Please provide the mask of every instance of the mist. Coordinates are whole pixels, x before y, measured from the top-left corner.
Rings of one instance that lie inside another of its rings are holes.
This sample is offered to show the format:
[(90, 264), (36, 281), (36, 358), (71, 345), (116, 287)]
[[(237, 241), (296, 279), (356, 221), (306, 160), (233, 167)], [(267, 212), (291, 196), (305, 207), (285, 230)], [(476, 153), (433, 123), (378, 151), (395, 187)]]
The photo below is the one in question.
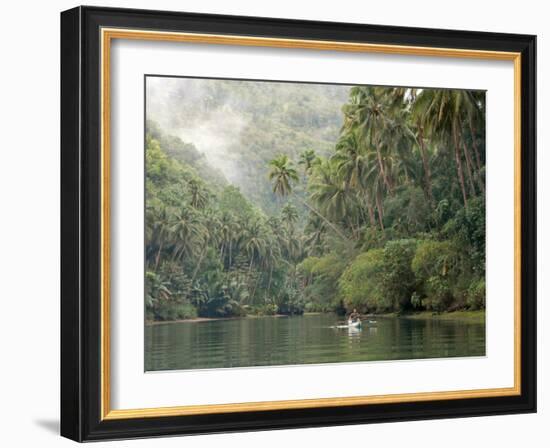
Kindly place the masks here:
[(146, 118), (157, 123), (164, 135), (179, 137), (183, 142), (192, 144), (204, 157), (204, 162), (220, 176), (222, 183), (228, 182), (238, 187), (247, 198), (267, 212), (276, 212), (279, 207), (274, 199), (270, 182), (268, 178), (269, 161), (281, 154), (285, 154), (296, 163), (304, 150), (314, 150), (318, 156), (326, 156), (333, 152), (343, 121), (341, 108), (348, 98), (350, 86), (305, 83), (157, 77), (146, 77)]
[(225, 82), (199, 79), (181, 78), (148, 77), (146, 83), (146, 109), (147, 119), (157, 122), (165, 133), (179, 137), (185, 142), (193, 144), (199, 152), (203, 153), (211, 166), (221, 172), (229, 182), (239, 184), (239, 172), (235, 154), (229, 150), (233, 146), (239, 144), (242, 132), (249, 123), (249, 119), (234, 109), (230, 100), (215, 107), (211, 107), (212, 94), (208, 84), (214, 82)]

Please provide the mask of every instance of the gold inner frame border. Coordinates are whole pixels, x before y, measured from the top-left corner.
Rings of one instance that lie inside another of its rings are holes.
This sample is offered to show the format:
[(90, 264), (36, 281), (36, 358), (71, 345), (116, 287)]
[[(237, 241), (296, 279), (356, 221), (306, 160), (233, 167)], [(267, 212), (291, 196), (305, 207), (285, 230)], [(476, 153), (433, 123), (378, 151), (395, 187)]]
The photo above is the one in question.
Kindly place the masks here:
[[(165, 32), (133, 29), (101, 28), (101, 149), (101, 323), (101, 374), (101, 420), (163, 417), (238, 412), (297, 409), (442, 400), (512, 396), (521, 394), (521, 171), (521, 53), (463, 49), (313, 40), (272, 38), (175, 32)], [(514, 65), (514, 387), (501, 388), (363, 396), (217, 404), (128, 409), (111, 409), (110, 326), (110, 157), (111, 150), (110, 139), (110, 84), (111, 42), (115, 39), (178, 42), (220, 45), (230, 45), (370, 53), (513, 61)]]

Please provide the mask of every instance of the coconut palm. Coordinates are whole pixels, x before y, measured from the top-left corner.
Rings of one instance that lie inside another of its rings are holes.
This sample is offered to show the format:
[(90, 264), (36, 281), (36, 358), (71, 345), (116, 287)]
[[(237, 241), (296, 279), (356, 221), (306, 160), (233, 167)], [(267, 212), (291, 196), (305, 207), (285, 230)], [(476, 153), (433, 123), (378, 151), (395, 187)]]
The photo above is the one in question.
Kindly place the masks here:
[(202, 183), (195, 179), (193, 179), (188, 182), (188, 187), (190, 195), (190, 203), (194, 208), (199, 209), (203, 209), (207, 204), (209, 199), (207, 190)]
[(277, 195), (283, 197), (289, 195), (292, 190), (292, 182), (297, 182), (299, 179), (297, 172), (288, 156), (283, 154), (270, 161), (269, 164), (270, 170), (268, 175), (270, 180), (273, 182), (273, 192)]
[[(468, 205), (468, 196), (466, 188), (465, 170), (468, 177), (469, 185), (472, 195), (475, 195), (475, 188), (473, 184), (472, 161), (468, 148), (464, 144), (462, 129), (462, 124), (466, 121), (469, 114), (474, 114), (475, 102), (469, 92), (456, 90), (439, 90), (431, 89), (422, 91), (418, 96), (413, 106), (413, 114), (419, 117), (421, 125), (430, 132), (430, 137), (444, 143), (449, 143), (453, 146), (456, 169), (464, 205)], [(463, 154), (466, 162), (465, 168), (462, 160)]]
[[(273, 192), (282, 197), (286, 196), (292, 193), (292, 182), (298, 181), (298, 175), (287, 155), (281, 155), (269, 162), (270, 169), (269, 178), (273, 183)], [(328, 226), (345, 241), (349, 241), (347, 237), (332, 223), (313, 207), (305, 201), (299, 197), (296, 198), (310, 211), (318, 215), (321, 219), (325, 220)]]
[(246, 250), (249, 260), (249, 274), (255, 261), (259, 262), (265, 253), (267, 245), (267, 242), (265, 238), (265, 228), (260, 219), (251, 219), (246, 224), (244, 230), (244, 249)]
[(220, 258), (223, 264), (225, 265), (225, 256), (227, 252), (229, 259), (229, 263), (228, 267), (232, 266), (231, 265), (231, 247), (235, 234), (237, 230), (237, 223), (235, 218), (232, 214), (228, 212), (224, 212), (219, 219), (219, 224)]
[(322, 255), (325, 249), (324, 244), (324, 238), (326, 231), (326, 225), (317, 215), (311, 214), (308, 223), (305, 228), (306, 234), (305, 246), (307, 249), (309, 256)]
[(147, 247), (149, 248), (156, 247), (156, 253), (154, 257), (154, 271), (157, 271), (160, 263), (162, 252), (170, 238), (171, 234), (171, 221), (172, 217), (167, 207), (163, 206), (159, 207), (151, 207), (147, 209), (147, 222), (152, 224), (147, 227)]
[(318, 205), (324, 216), (328, 217), (331, 221), (342, 222), (346, 214), (349, 200), (349, 191), (344, 180), (338, 174), (338, 169), (337, 165), (329, 160), (324, 160), (317, 168), (311, 184), (310, 183), (311, 199)]
[(349, 103), (343, 107), (344, 117), (344, 129), (349, 130), (356, 130), (364, 141), (367, 144), (376, 152), (378, 167), (384, 183), (388, 192), (393, 195), (393, 184), (388, 171), (386, 156), (384, 152), (389, 149), (386, 143), (386, 138), (384, 132), (390, 120), (390, 111), (393, 99), (390, 95), (388, 88), (362, 86), (358, 87), (353, 87), (350, 92), (350, 99)]
[(190, 255), (195, 253), (200, 238), (203, 238), (207, 230), (200, 221), (196, 213), (189, 207), (185, 207), (174, 214), (173, 223), (171, 230), (173, 238), (174, 246), (173, 255), (174, 259), (180, 260), (185, 256)]
[(281, 211), (282, 222), (286, 224), (290, 228), (294, 228), (295, 223), (297, 222), (299, 217), (297, 208), (290, 202), (285, 205)]
[(314, 150), (310, 149), (306, 150), (304, 150), (300, 155), (298, 164), (303, 166), (304, 172), (306, 175), (310, 174), (312, 168), (317, 157)]

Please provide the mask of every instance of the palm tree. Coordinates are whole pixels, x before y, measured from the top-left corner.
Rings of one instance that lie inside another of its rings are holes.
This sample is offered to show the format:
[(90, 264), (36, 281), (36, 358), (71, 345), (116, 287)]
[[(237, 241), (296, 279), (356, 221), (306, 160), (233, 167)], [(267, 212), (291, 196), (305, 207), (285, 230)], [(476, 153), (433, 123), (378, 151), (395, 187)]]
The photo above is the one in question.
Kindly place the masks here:
[(173, 255), (174, 259), (181, 260), (184, 255), (194, 254), (197, 244), (207, 231), (207, 229), (203, 226), (195, 212), (194, 213), (190, 207), (186, 207), (174, 214), (172, 229), (171, 228), (174, 244), (174, 250)]
[(262, 259), (266, 252), (267, 244), (265, 237), (265, 228), (260, 219), (252, 219), (247, 222), (244, 230), (245, 234), (245, 242), (244, 247), (249, 258), (249, 265), (248, 272), (250, 277), (254, 261), (261, 262)]
[[(296, 170), (294, 169), (290, 160), (287, 155), (282, 155), (268, 162), (271, 168), (269, 173), (269, 177), (273, 182), (273, 192), (282, 197), (292, 193), (292, 182), (298, 181), (298, 176)], [(348, 238), (332, 223), (327, 219), (318, 211), (301, 198), (297, 197), (297, 198), (304, 206), (324, 220), (331, 229), (344, 240), (349, 242)]]
[(349, 131), (342, 134), (336, 145), (336, 153), (332, 158), (337, 165), (338, 174), (342, 176), (350, 187), (355, 188), (362, 188), (365, 174), (368, 168), (368, 160), (366, 150), (362, 144), (357, 131)]
[(304, 169), (304, 174), (308, 175), (310, 173), (314, 163), (317, 157), (314, 150), (310, 149), (306, 150), (304, 150), (300, 155), (299, 161), (298, 163), (299, 165), (303, 165)]
[(228, 269), (231, 265), (231, 244), (236, 232), (237, 223), (235, 218), (232, 214), (228, 212), (224, 212), (221, 216), (219, 222), (220, 255), (221, 262), (225, 267), (225, 259), (226, 249), (229, 256), (229, 260)]
[(483, 107), (485, 103), (485, 93), (473, 91), (468, 93), (471, 99), (472, 106), (468, 110), (468, 121), (476, 162), (476, 166), (478, 171), (482, 169), (482, 164), (477, 144), (477, 127), (479, 123), (483, 124), (484, 118), (484, 111)]
[(310, 256), (317, 255), (321, 255), (324, 251), (324, 237), (326, 230), (326, 225), (317, 215), (311, 214), (309, 218), (308, 224), (306, 226), (306, 236), (305, 245), (307, 249)]
[(463, 92), (459, 91), (437, 89), (429, 89), (421, 92), (416, 99), (413, 108), (420, 121), (423, 128), (429, 130), (431, 137), (436, 138), (444, 143), (451, 142), (454, 148), (454, 155), (457, 173), (464, 205), (467, 206), (468, 200), (468, 196), (466, 191), (461, 152), (461, 123), (464, 116), (464, 97)]
[(297, 182), (299, 179), (297, 172), (287, 155), (282, 154), (269, 162), (270, 169), (269, 178), (273, 183), (273, 192), (277, 195), (284, 197), (291, 193), (292, 189), (291, 182)]
[(297, 222), (299, 217), (297, 208), (290, 202), (285, 205), (281, 211), (282, 222), (286, 223), (289, 228), (293, 228), (295, 223)]
[(156, 272), (159, 266), (162, 252), (171, 235), (171, 221), (172, 217), (166, 207), (163, 206), (158, 208), (154, 207), (149, 208), (147, 219), (149, 233), (147, 240), (147, 245), (156, 247), (156, 254), (154, 264), (154, 271)]
[(393, 194), (393, 183), (389, 175), (387, 167), (387, 161), (383, 151), (389, 149), (385, 140), (384, 132), (389, 121), (390, 110), (393, 105), (393, 99), (389, 94), (389, 89), (380, 87), (373, 87), (362, 86), (358, 87), (353, 87), (350, 92), (350, 103), (343, 107), (344, 117), (344, 129), (349, 130), (357, 130), (360, 134), (361, 138), (376, 152), (378, 167), (387, 190), (391, 194)]
[(422, 161), (424, 176), (424, 182), (426, 194), (429, 200), (433, 203), (433, 197), (431, 168), (430, 166), (426, 140), (422, 115), (421, 109), (417, 109), (413, 112), (413, 116), (412, 118), (415, 123), (415, 132), (414, 136), (419, 148)]
[(201, 265), (210, 245), (216, 246), (221, 240), (221, 222), (216, 214), (212, 212), (208, 212), (205, 217), (206, 219), (203, 226), (202, 231), (199, 237), (199, 244), (202, 246), (199, 257), (192, 275), (191, 282), (193, 284), (200, 269)]
[(200, 182), (195, 179), (191, 179), (188, 183), (189, 192), (191, 196), (190, 202), (193, 207), (197, 209), (203, 209), (207, 205), (209, 197), (208, 198), (208, 193), (206, 189)]
[(324, 160), (317, 168), (311, 184), (310, 183), (311, 197), (320, 208), (324, 215), (332, 220), (341, 222), (345, 216), (348, 208), (349, 192), (345, 181), (338, 176), (337, 165), (328, 160)]

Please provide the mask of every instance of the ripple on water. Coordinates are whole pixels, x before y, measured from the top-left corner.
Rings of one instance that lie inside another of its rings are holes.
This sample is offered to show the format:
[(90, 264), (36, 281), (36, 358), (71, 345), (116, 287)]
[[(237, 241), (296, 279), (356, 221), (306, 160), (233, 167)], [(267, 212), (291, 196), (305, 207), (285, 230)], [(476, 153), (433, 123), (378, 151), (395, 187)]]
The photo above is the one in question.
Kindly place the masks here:
[(147, 326), (145, 333), (146, 344), (145, 357), (145, 370), (190, 369), (322, 363), (470, 356), (483, 356), (485, 352), (485, 325), (466, 321), (446, 321), (427, 319), (378, 318), (376, 324), (368, 325), (360, 331), (330, 328), (341, 319), (333, 315), (307, 315), (298, 317), (281, 318), (267, 317), (263, 318), (222, 320), (198, 323), (188, 322), (166, 325)]

